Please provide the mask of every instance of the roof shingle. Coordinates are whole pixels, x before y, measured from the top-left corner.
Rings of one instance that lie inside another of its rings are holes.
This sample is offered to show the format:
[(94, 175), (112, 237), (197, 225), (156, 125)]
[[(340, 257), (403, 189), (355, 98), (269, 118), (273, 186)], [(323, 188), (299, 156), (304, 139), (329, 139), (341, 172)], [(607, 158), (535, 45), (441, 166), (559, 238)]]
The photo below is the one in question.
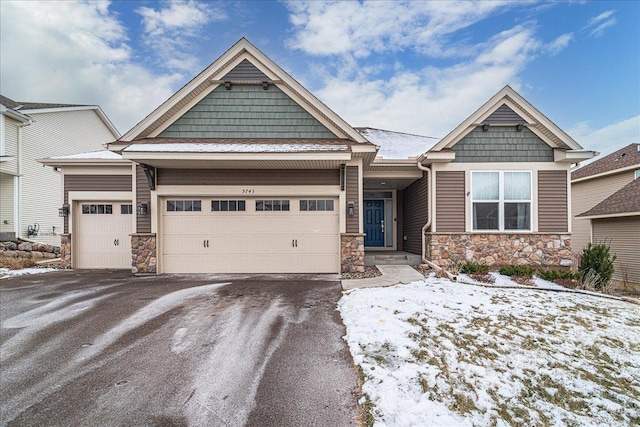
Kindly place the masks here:
[(577, 217), (585, 217), (607, 215), (615, 216), (615, 214), (624, 214), (640, 212), (640, 178), (634, 180), (586, 212), (577, 215)]
[(631, 166), (636, 165), (640, 165), (640, 152), (639, 150), (640, 144), (636, 143), (633, 143), (627, 146), (572, 172), (571, 177), (574, 180), (604, 173)]

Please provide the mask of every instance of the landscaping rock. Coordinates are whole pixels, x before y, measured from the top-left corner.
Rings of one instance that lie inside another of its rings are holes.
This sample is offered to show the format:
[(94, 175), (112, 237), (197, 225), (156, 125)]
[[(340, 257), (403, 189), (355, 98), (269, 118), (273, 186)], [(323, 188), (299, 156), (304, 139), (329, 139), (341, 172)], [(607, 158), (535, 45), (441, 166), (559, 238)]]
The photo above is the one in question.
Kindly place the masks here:
[(14, 251), (18, 249), (17, 244), (13, 242), (4, 242), (3, 245), (5, 246), (5, 250), (10, 251)]
[(20, 251), (32, 251), (33, 245), (32, 243), (28, 242), (23, 242), (17, 245), (17, 249)]

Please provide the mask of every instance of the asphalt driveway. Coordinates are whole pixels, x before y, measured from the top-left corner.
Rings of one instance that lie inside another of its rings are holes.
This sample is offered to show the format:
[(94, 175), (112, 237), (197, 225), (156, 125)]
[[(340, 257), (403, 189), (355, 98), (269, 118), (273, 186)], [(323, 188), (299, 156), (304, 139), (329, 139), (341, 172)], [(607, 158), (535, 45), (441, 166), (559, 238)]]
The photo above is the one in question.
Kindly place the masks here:
[(188, 426), (346, 426), (355, 424), (357, 391), (355, 370), (343, 337), (345, 331), (335, 307), (341, 295), (337, 276), (254, 276), (172, 275), (153, 277), (136, 277), (122, 271), (66, 271), (0, 280), (0, 425)]

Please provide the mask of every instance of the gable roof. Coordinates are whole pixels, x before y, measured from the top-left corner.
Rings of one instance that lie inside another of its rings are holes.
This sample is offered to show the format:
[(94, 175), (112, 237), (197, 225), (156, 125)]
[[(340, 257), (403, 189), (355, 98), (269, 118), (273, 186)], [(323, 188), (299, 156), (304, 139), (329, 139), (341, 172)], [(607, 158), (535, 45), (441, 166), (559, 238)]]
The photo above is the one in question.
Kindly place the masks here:
[(0, 104), (10, 109), (25, 115), (27, 113), (32, 114), (54, 112), (90, 110), (94, 110), (101, 120), (114, 136), (116, 138), (120, 138), (120, 133), (98, 105), (63, 104), (57, 103), (25, 102), (15, 101), (0, 94)]
[[(137, 139), (155, 137), (216, 88), (228, 82), (233, 85), (235, 79), (241, 79), (245, 82), (273, 84), (294, 100), (305, 110), (324, 125), (339, 138), (352, 140), (359, 143), (368, 144), (365, 138), (294, 79), (246, 39), (242, 38), (232, 47), (125, 134), (119, 142), (130, 142)], [(263, 80), (265, 75), (269, 80)]]
[(583, 150), (580, 145), (554, 123), (534, 107), (508, 85), (503, 88), (433, 147), (430, 151), (439, 151), (453, 146), (476, 127), (487, 123), (488, 118), (492, 118), (492, 123), (500, 125), (514, 125), (521, 124), (525, 126), (552, 147), (568, 150)]
[(640, 215), (640, 178), (634, 180), (589, 210), (576, 216), (582, 218), (605, 217), (627, 216), (634, 215)]
[(7, 97), (0, 95), (0, 103), (8, 108), (16, 110), (26, 110), (49, 109), (57, 108), (80, 107), (91, 107), (87, 105), (71, 104), (50, 103), (34, 102), (27, 102), (15, 101)]
[(640, 167), (640, 143), (633, 143), (578, 169), (572, 171), (571, 180), (580, 180), (601, 175), (619, 172), (635, 167)]

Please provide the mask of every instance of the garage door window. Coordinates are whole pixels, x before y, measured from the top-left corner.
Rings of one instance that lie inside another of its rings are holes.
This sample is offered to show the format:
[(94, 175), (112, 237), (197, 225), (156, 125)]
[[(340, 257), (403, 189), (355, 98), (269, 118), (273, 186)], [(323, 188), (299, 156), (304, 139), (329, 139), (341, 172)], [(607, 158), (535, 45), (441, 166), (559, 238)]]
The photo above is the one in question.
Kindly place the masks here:
[(334, 211), (334, 200), (300, 200), (300, 211)]
[(167, 200), (167, 212), (182, 212), (201, 211), (201, 200)]
[(255, 211), (290, 211), (290, 200), (256, 200), (256, 204)]
[(132, 214), (132, 205), (130, 204), (122, 204), (121, 207), (121, 214), (125, 215), (126, 214)]
[(82, 214), (112, 214), (112, 204), (82, 204)]
[(225, 212), (246, 211), (246, 200), (211, 200), (211, 211), (218, 212)]

